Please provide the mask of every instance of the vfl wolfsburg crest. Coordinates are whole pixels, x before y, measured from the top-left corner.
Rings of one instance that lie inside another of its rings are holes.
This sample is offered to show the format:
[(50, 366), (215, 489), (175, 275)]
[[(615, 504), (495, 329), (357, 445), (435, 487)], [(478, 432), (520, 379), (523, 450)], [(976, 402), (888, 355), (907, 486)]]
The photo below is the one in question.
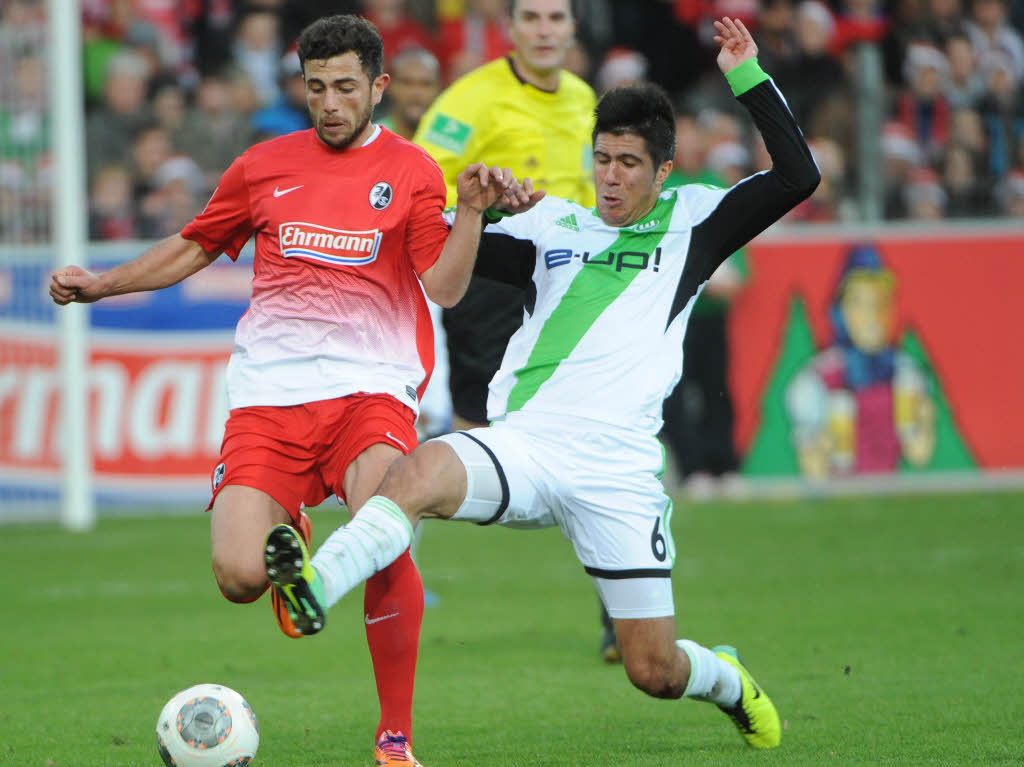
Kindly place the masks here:
[(568, 229), (575, 232), (579, 232), (580, 229), (576, 220), (575, 214), (570, 214), (559, 219), (555, 223), (555, 225)]

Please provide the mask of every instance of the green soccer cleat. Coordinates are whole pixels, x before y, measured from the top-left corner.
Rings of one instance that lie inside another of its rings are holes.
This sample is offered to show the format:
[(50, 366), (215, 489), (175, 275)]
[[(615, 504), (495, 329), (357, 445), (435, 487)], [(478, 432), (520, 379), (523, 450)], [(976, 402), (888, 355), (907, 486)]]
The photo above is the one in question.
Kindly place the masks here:
[(324, 587), (319, 575), (312, 566), (307, 546), (298, 531), (288, 524), (280, 524), (271, 529), (265, 544), (265, 559), (267, 576), (278, 597), (278, 602), (286, 608), (294, 630), (303, 636), (315, 634), (324, 627), (326, 619), (324, 608)]
[(741, 682), (741, 695), (737, 704), (731, 708), (719, 705), (720, 709), (730, 717), (749, 746), (757, 748), (772, 748), (779, 745), (781, 737), (780, 722), (776, 708), (768, 696), (756, 682), (740, 660), (736, 649), (730, 646), (722, 645), (711, 649), (717, 656), (737, 669)]

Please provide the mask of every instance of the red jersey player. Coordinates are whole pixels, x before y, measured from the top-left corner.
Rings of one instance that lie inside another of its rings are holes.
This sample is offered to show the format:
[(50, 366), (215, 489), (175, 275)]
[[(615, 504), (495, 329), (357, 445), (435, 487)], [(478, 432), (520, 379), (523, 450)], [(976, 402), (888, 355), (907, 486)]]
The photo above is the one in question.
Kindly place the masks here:
[[(52, 274), (49, 291), (55, 303), (92, 302), (108, 296), (169, 287), (208, 265), (224, 251), (234, 260), (250, 237), (256, 236), (251, 307), (239, 322), (227, 376), (230, 412), (218, 465), (214, 468), (211, 525), (212, 565), (220, 590), (232, 602), (254, 601), (267, 589), (263, 540), (274, 525), (290, 521), (309, 539), (309, 520), (301, 510), (336, 494), (353, 509), (362, 508), (394, 459), (416, 446), (416, 408), (433, 366), (432, 327), (423, 293), (444, 307), (456, 303), (466, 289), (478, 245), (484, 209), (503, 200), (529, 197), (507, 171), (472, 164), (459, 176), (457, 213), (450, 231), (442, 216), (446, 190), (440, 169), (423, 150), (371, 122), (371, 115), (390, 78), (381, 72), (382, 46), (375, 27), (359, 17), (345, 15), (322, 18), (303, 30), (298, 46), (313, 127), (251, 147), (227, 169), (205, 210), (178, 234), (159, 242), (137, 258), (97, 275), (71, 265)], [(365, 624), (381, 705), (376, 754), (377, 765), (415, 764), (410, 747), (413, 685), (423, 602), (422, 583), (407, 552), (366, 585)], [(274, 604), (283, 631), (294, 637), (316, 630), (302, 610), (302, 594), (274, 590)]]

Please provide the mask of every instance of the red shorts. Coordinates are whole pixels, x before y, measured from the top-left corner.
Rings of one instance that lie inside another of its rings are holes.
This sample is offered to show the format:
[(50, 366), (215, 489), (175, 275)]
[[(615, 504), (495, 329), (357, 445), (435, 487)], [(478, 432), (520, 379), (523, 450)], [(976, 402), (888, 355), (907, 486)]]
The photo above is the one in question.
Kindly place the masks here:
[(292, 406), (259, 406), (238, 408), (231, 411), (225, 427), (219, 463), (213, 471), (211, 508), (219, 490), (226, 485), (241, 485), (258, 489), (271, 495), (297, 522), (301, 506), (316, 506), (333, 494), (344, 500), (343, 480), (348, 466), (362, 451), (377, 443), (389, 444), (407, 454), (418, 444), (413, 411), (389, 395), (360, 393), (344, 397)]

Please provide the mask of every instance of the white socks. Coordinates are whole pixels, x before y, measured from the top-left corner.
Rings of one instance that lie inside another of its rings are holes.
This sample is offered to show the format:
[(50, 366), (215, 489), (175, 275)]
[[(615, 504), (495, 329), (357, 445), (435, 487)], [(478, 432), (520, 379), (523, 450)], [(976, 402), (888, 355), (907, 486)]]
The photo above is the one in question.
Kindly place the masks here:
[(409, 547), (414, 532), (410, 521), (396, 504), (383, 496), (374, 496), (360, 509), (349, 523), (336, 529), (316, 552), (312, 559), (312, 565), (320, 576), (325, 590), (325, 610), (334, 605), (350, 590), (393, 562)]
[(739, 701), (741, 693), (741, 683), (738, 671), (731, 665), (721, 659), (710, 650), (688, 639), (679, 639), (676, 643), (686, 654), (689, 658), (691, 670), (684, 696), (705, 700), (731, 708)]

